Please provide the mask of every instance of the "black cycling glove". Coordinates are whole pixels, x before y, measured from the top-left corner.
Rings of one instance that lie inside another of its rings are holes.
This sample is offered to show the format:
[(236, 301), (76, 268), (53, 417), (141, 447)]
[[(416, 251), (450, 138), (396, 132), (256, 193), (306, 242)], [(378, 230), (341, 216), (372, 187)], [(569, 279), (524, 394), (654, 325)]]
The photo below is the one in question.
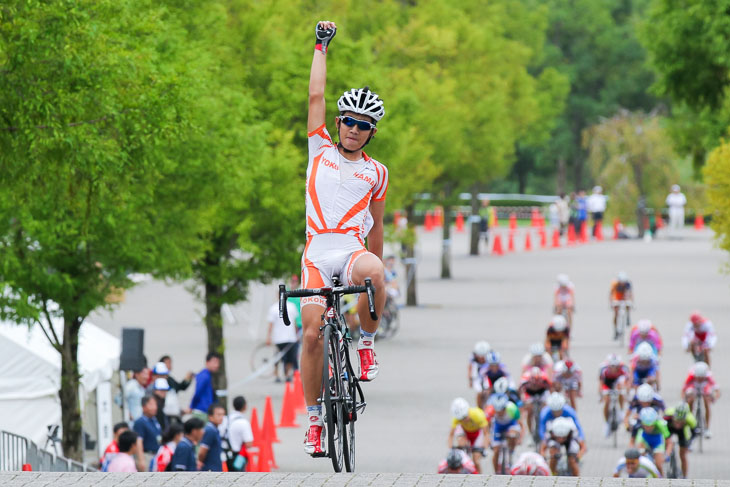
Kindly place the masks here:
[(316, 40), (315, 49), (320, 50), (323, 54), (327, 53), (328, 46), (331, 41), (336, 35), (336, 28), (330, 29), (326, 29), (322, 28), (318, 23), (317, 25), (315, 34)]

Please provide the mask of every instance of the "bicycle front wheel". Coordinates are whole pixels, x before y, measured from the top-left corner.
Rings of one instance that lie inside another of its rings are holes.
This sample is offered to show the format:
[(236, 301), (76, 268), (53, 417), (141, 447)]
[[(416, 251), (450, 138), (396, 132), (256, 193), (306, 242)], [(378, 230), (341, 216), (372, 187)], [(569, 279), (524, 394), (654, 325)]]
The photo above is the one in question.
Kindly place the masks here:
[(323, 332), (323, 348), (324, 358), (322, 378), (322, 400), (324, 408), (328, 442), (328, 455), (331, 459), (335, 472), (341, 472), (344, 464), (345, 436), (343, 419), (342, 366), (339, 354), (339, 341), (331, 326), (325, 326)]

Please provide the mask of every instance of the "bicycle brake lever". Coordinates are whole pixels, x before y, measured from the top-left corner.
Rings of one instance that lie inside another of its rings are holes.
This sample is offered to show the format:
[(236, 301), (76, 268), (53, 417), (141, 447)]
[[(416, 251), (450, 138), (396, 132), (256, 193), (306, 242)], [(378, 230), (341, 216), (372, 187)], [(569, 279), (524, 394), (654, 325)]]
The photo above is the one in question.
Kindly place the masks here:
[(365, 281), (366, 290), (368, 299), (368, 303), (370, 316), (373, 321), (378, 321), (378, 316), (375, 309), (374, 296), (376, 290), (372, 283), (371, 278), (365, 278), (364, 283)]
[(286, 293), (286, 288), (284, 284), (279, 284), (279, 317), (282, 318), (286, 326), (290, 326), (291, 324), (288, 314), (287, 306)]

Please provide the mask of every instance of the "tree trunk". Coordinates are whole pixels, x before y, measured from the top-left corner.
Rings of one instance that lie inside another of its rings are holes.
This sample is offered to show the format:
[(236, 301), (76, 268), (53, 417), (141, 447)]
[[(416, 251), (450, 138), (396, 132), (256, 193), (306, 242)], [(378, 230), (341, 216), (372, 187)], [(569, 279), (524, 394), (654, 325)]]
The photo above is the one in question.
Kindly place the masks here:
[(407, 279), (406, 306), (417, 306), (417, 285), (416, 281), (417, 273), (417, 268), (415, 256), (415, 249), (416, 229), (414, 205), (410, 204), (406, 209), (408, 222), (408, 230), (409, 234), (406, 243), (405, 253), (406, 255), (406, 273)]
[(450, 257), (451, 243), (450, 234), (451, 212), (451, 207), (448, 205), (444, 205), (443, 211), (444, 219), (443, 231), (442, 250), (442, 254), (441, 279), (447, 279), (451, 278), (450, 263)]
[(478, 186), (476, 185), (472, 188), (471, 201), (471, 215), (470, 220), (471, 224), (470, 227), (471, 231), (470, 240), (470, 255), (479, 255), (480, 224), (478, 219), (480, 207), (480, 202), (478, 196)]
[[(219, 354), (221, 358), (219, 371), (213, 377), (213, 386), (216, 391), (226, 391), (227, 387), (226, 365), (225, 358), (225, 346), (223, 334), (222, 304), (221, 301), (222, 289), (219, 285), (206, 281), (205, 284), (205, 302), (206, 310), (205, 323), (207, 332), (208, 346), (208, 353), (213, 352)], [(226, 405), (226, 398), (223, 397), (219, 399), (220, 404)]]
[(563, 193), (567, 193), (566, 186), (566, 174), (567, 170), (565, 158), (561, 157), (558, 160), (557, 170), (556, 193), (559, 194)]
[[(82, 429), (82, 421), (79, 397), (80, 376), (77, 359), (78, 355), (79, 332), (83, 318), (75, 316), (64, 316), (64, 322), (63, 341), (61, 349), (61, 387), (59, 393), (62, 415), (62, 427), (63, 433), (62, 444), (64, 455), (68, 458), (81, 462), (83, 461)], [(40, 421), (45, 421), (45, 418), (36, 418)]]

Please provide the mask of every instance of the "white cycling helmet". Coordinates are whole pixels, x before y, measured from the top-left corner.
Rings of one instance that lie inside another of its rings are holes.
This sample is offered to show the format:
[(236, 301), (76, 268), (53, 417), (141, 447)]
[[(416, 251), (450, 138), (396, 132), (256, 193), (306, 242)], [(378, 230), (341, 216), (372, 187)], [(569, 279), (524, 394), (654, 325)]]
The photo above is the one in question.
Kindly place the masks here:
[(649, 360), (654, 357), (654, 353), (653, 349), (650, 344), (646, 343), (647, 342), (643, 342), (637, 346), (636, 350), (636, 354), (640, 360)]
[(557, 281), (560, 287), (561, 286), (567, 286), (570, 284), (570, 280), (568, 275), (564, 274), (559, 274), (557, 277)]
[(486, 362), (490, 365), (497, 365), (501, 364), (501, 358), (498, 352), (492, 351), (490, 351), (486, 356)]
[(505, 377), (501, 377), (494, 383), (493, 387), (495, 393), (500, 394), (506, 394), (509, 388), (509, 380)]
[(367, 116), (373, 118), (376, 123), (382, 119), (385, 113), (383, 102), (376, 93), (373, 93), (367, 86), (359, 89), (352, 89), (343, 93), (337, 102), (340, 113), (348, 111)]
[(705, 378), (707, 375), (709, 371), (709, 367), (707, 363), (703, 362), (698, 362), (694, 364), (693, 369), (694, 376), (700, 378)]
[(559, 375), (564, 373), (568, 371), (568, 367), (566, 363), (563, 361), (558, 361), (554, 366), (554, 371), (555, 375)]
[(559, 417), (554, 420), (551, 425), (550, 429), (554, 436), (559, 437), (567, 437), (570, 433), (574, 427), (572, 419), (565, 417)]
[(552, 326), (555, 331), (560, 332), (564, 331), (567, 327), (567, 321), (564, 316), (560, 315), (554, 315), (551, 321)]
[(617, 276), (617, 278), (618, 282), (623, 283), (625, 283), (629, 281), (629, 279), (627, 273), (623, 271), (620, 271)]
[(551, 411), (562, 411), (566, 403), (566, 401), (563, 395), (557, 392), (552, 392), (548, 397), (547, 401), (547, 405)]
[(641, 402), (651, 402), (654, 397), (654, 391), (653, 387), (649, 384), (645, 383), (638, 387), (636, 393), (637, 399)]
[(534, 357), (537, 356), (542, 356), (545, 352), (544, 344), (540, 343), (536, 343), (532, 345), (531, 345), (529, 349), (530, 354)]
[(460, 397), (455, 399), (454, 399), (451, 405), (451, 410), (452, 416), (458, 420), (463, 420), (468, 416), (470, 407), (468, 401), (465, 399)]
[(646, 407), (641, 409), (639, 416), (640, 422), (644, 425), (650, 425), (655, 423), (658, 419), (658, 415), (657, 411), (653, 408), (650, 407)]
[(485, 357), (491, 351), (491, 347), (489, 343), (485, 341), (480, 341), (475, 344), (473, 352), (475, 356), (481, 357)]
[(506, 407), (509, 402), (508, 396), (501, 394), (497, 396), (492, 400), (490, 400), (491, 405), (494, 407), (495, 411), (503, 411)]
[(621, 364), (621, 357), (615, 354), (609, 354), (606, 359), (607, 364), (610, 366), (620, 366)]
[(644, 335), (648, 334), (652, 327), (652, 324), (650, 320), (646, 319), (638, 320), (637, 327), (640, 334)]

